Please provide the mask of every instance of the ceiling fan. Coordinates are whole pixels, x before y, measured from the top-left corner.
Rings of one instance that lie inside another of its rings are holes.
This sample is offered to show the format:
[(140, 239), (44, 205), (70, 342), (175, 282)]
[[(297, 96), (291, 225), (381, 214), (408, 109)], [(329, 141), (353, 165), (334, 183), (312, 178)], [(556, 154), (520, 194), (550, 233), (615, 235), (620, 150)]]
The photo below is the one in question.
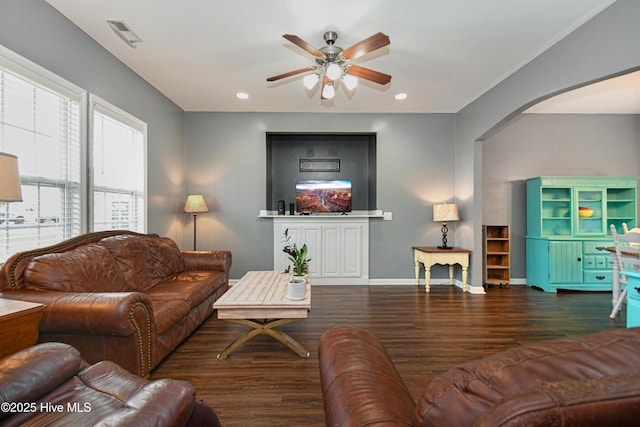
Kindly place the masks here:
[(268, 83), (310, 71), (315, 71), (303, 79), (305, 86), (309, 89), (313, 88), (318, 81), (322, 79), (321, 99), (332, 99), (335, 95), (335, 85), (341, 78), (347, 89), (352, 90), (357, 84), (357, 77), (383, 85), (390, 82), (392, 76), (353, 64), (351, 61), (390, 44), (389, 36), (379, 32), (345, 49), (335, 45), (338, 35), (335, 31), (328, 31), (323, 35), (327, 45), (317, 49), (307, 42), (295, 35), (286, 34), (282, 36), (292, 43), (301, 48), (315, 57), (315, 65), (302, 68), (267, 78)]

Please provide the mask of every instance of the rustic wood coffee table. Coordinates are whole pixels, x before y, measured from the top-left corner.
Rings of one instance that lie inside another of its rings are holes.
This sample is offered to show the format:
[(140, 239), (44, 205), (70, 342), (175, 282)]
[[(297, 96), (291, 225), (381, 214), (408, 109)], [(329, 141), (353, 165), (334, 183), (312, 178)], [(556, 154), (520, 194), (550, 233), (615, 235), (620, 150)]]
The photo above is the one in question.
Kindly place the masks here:
[(310, 285), (308, 284), (305, 298), (300, 300), (292, 300), (287, 298), (287, 285), (290, 275), (277, 271), (249, 271), (220, 298), (213, 304), (213, 308), (217, 310), (217, 317), (226, 321), (243, 325), (253, 328), (228, 346), (218, 355), (218, 359), (224, 359), (240, 346), (257, 335), (266, 334), (271, 336), (284, 344), (302, 358), (308, 358), (310, 354), (302, 345), (289, 335), (276, 328), (289, 323), (307, 318), (311, 306)]

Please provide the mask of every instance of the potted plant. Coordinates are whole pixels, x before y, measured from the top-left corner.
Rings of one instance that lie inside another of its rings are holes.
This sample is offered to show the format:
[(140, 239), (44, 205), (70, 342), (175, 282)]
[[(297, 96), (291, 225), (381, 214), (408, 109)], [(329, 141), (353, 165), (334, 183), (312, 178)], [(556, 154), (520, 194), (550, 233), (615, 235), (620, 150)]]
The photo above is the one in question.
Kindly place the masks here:
[(288, 273), (293, 266), (293, 273), (289, 282), (288, 292), (287, 296), (291, 299), (302, 299), (305, 297), (308, 272), (308, 264), (311, 259), (307, 257), (308, 251), (306, 243), (299, 249), (296, 243), (291, 243), (291, 235), (290, 237), (287, 228), (284, 233), (283, 240), (285, 245), (282, 251), (286, 253), (291, 264), (285, 271)]

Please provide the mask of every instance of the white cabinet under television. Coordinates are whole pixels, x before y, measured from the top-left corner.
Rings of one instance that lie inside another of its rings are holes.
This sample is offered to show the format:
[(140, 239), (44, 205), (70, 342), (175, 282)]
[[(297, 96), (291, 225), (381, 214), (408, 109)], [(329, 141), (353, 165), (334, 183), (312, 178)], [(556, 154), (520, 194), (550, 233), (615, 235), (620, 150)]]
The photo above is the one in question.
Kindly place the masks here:
[(282, 250), (285, 245), (283, 236), (287, 228), (292, 243), (296, 243), (299, 247), (306, 242), (308, 249), (308, 255), (311, 259), (310, 268), (312, 283), (321, 284), (368, 284), (369, 266), (369, 216), (290, 216), (274, 216), (274, 270), (284, 270), (290, 263)]

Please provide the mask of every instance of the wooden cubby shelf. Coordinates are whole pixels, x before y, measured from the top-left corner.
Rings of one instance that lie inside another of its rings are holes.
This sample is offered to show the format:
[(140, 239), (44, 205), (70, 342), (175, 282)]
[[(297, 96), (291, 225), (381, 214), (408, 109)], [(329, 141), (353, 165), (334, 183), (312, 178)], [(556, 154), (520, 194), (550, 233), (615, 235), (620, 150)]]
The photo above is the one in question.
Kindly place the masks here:
[(510, 245), (509, 226), (505, 225), (486, 225), (483, 227), (484, 235), (484, 268), (485, 272), (484, 283), (485, 288), (492, 284), (501, 286), (505, 284), (508, 289), (510, 282)]

